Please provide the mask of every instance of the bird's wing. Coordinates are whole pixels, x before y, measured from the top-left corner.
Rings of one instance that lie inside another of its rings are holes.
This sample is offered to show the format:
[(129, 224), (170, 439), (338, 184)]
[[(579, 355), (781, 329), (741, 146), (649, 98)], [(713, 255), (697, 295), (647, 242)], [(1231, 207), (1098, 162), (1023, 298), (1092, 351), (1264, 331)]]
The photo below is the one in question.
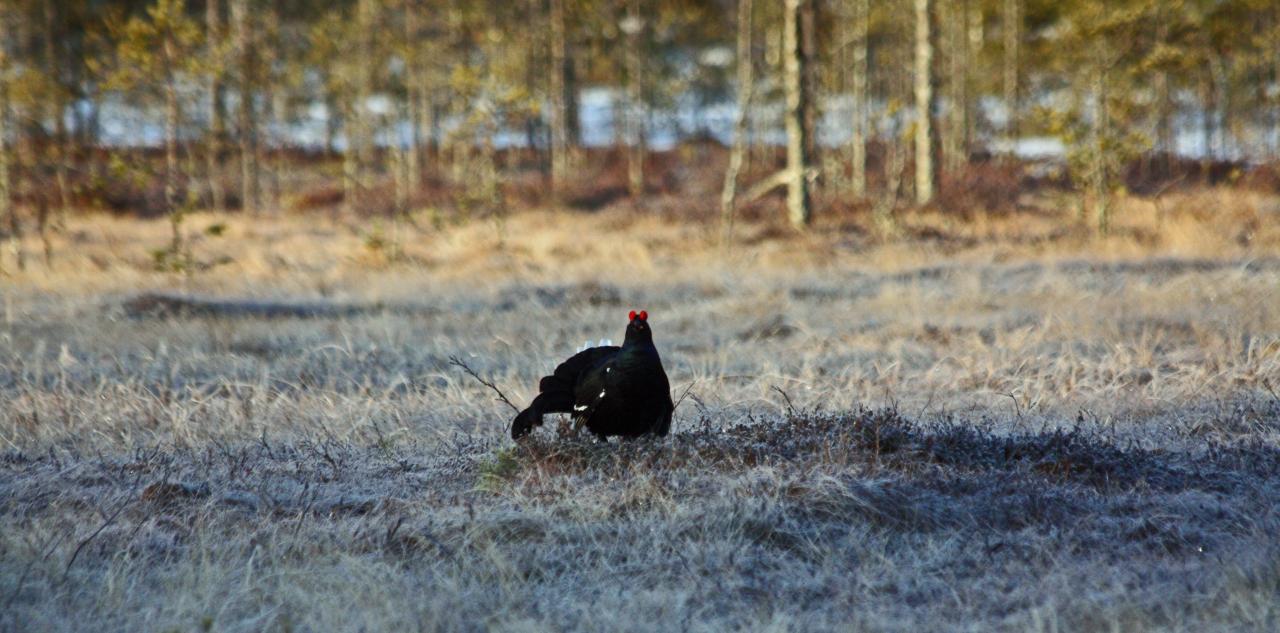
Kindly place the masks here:
[(589, 348), (576, 354), (557, 366), (552, 374), (541, 379), (539, 392), (560, 391), (574, 392), (578, 383), (586, 372), (606, 361), (618, 352), (621, 348), (613, 346)]
[(589, 420), (596, 410), (606, 398), (610, 391), (616, 392), (617, 375), (613, 373), (615, 360), (611, 355), (605, 357), (598, 363), (588, 368), (580, 375), (575, 387), (573, 414), (575, 418), (583, 422)]

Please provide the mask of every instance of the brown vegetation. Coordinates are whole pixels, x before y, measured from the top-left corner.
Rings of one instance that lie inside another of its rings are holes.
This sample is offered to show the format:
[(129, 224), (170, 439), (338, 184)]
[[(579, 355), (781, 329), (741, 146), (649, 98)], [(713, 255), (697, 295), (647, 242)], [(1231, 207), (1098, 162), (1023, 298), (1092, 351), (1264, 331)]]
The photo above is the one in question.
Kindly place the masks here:
[[(682, 626), (793, 630), (985, 628), (999, 630), (1273, 628), (1279, 583), (1275, 539), (1280, 427), (1280, 240), (1274, 195), (1191, 187), (1119, 202), (1111, 236), (1071, 230), (1073, 209), (1055, 207), (1051, 191), (1024, 196), (1016, 210), (960, 216), (940, 209), (901, 214), (902, 235), (875, 238), (864, 209), (829, 214), (810, 235), (795, 235), (777, 216), (740, 223), (740, 242), (725, 252), (715, 226), (614, 202), (594, 212), (531, 210), (502, 219), (409, 216), (399, 229), (348, 216), (193, 214), (190, 247), (196, 265), (158, 270), (148, 251), (168, 238), (164, 223), (128, 217), (76, 216), (55, 239), (60, 257), (9, 279), (0, 328), (0, 523), (0, 629), (98, 629), (676, 629)], [(520, 404), (532, 395), (535, 380), (585, 339), (616, 338), (630, 307), (648, 308), (675, 391), (691, 387), (667, 441), (592, 443), (544, 428), (522, 445), (505, 438), (510, 410), (448, 360), (457, 355)]]

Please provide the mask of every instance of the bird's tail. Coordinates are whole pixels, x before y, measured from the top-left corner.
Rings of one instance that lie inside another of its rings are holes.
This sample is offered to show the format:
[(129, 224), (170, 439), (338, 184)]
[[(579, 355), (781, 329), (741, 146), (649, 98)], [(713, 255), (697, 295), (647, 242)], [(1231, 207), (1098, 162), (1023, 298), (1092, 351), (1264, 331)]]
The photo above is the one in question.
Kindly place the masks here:
[(517, 440), (529, 434), (535, 426), (542, 426), (542, 416), (547, 413), (570, 412), (573, 404), (573, 396), (571, 390), (544, 378), (541, 387), (545, 390), (535, 398), (528, 408), (522, 411), (513, 419), (511, 427), (511, 437)]
[(532, 406), (522, 411), (516, 415), (512, 422), (511, 429), (511, 438), (518, 440), (529, 434), (534, 426), (542, 425), (541, 415), (534, 412), (534, 407)]

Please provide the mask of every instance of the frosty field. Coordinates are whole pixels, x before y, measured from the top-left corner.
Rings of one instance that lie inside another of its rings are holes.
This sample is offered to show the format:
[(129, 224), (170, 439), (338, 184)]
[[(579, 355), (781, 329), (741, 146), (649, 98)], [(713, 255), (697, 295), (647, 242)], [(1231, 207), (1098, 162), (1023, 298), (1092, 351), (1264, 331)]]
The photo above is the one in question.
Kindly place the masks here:
[[(1135, 227), (1106, 240), (977, 222), (948, 235), (881, 244), (865, 236), (777, 237), (749, 224), (732, 252), (714, 245), (713, 231), (645, 216), (536, 213), (430, 231), (385, 226), (405, 246), (392, 257), (366, 228), (335, 221), (194, 216), (191, 226), (224, 225), (196, 240), (188, 273), (151, 273), (144, 245), (165, 239), (162, 223), (94, 218), (72, 221), (52, 270), (37, 269), (0, 287), (0, 630), (136, 630), (538, 630), (689, 631), (934, 630), (1275, 630), (1280, 616), (1280, 253), (1275, 208), (1266, 206), (1249, 240), (1238, 240), (1238, 226), (1175, 215), (1158, 225), (1140, 208), (1127, 212)], [(679, 405), (667, 440), (601, 443), (562, 435), (553, 419), (520, 446), (506, 436), (512, 411), (448, 360), (456, 355), (523, 407), (543, 375), (587, 340), (621, 339), (628, 309), (647, 309)]]

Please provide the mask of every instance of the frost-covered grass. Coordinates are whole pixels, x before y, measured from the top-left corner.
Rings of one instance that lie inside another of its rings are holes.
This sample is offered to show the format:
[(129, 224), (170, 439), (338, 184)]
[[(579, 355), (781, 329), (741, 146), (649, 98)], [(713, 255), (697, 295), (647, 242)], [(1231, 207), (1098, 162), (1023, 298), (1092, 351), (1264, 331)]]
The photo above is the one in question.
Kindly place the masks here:
[[(193, 251), (206, 265), (186, 275), (146, 273), (145, 242), (163, 239), (164, 225), (102, 220), (71, 228), (52, 272), (38, 266), (0, 287), (0, 629), (13, 630), (1045, 630), (1275, 630), (1280, 615), (1280, 263), (1273, 208), (1255, 239), (1237, 244), (1235, 228), (1202, 223), (1198, 243), (1187, 219), (1167, 218), (1153, 240), (1014, 239), (994, 224), (970, 244), (914, 240), (880, 246), (865, 237), (751, 239), (730, 254), (714, 248), (714, 231), (621, 216), (541, 214), (406, 235), (406, 261), (389, 261), (352, 225), (200, 217), (230, 225), (223, 238), (201, 238)], [(619, 338), (629, 309), (647, 308), (677, 397), (691, 384), (668, 440), (598, 443), (558, 435), (554, 420), (519, 447), (505, 436), (512, 412), (447, 360), (456, 354), (523, 405), (543, 374), (588, 339)], [(205, 296), (356, 306), (305, 318), (136, 309), (129, 299), (151, 289)]]

